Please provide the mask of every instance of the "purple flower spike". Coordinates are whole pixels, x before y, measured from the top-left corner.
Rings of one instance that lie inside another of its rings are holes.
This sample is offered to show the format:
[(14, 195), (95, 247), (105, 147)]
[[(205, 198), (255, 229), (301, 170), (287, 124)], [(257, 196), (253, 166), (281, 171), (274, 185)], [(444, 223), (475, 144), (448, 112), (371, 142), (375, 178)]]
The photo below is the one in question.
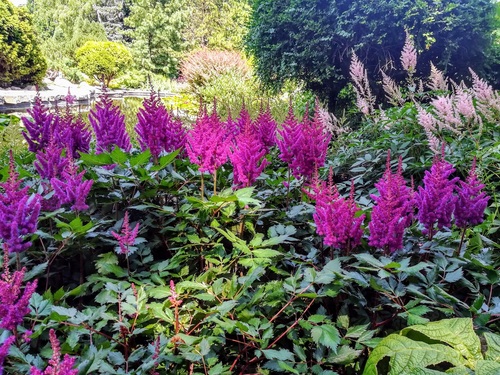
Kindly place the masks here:
[(423, 179), (424, 187), (420, 186), (416, 195), (416, 205), (418, 209), (417, 218), (424, 227), (423, 234), (429, 234), (429, 238), (432, 238), (435, 232), (435, 225), (439, 231), (445, 227), (450, 228), (451, 221), (457, 198), (454, 194), (458, 178), (448, 179), (455, 171), (452, 165), (447, 162), (441, 157), (436, 156), (430, 171), (426, 171)]
[(45, 150), (41, 150), (37, 152), (36, 156), (36, 160), (34, 163), (34, 165), (39, 174), (41, 178), (49, 180), (52, 178), (60, 176), (61, 171), (64, 170), (68, 163), (68, 159), (62, 156), (63, 149), (57, 146), (53, 139), (52, 139)]
[(300, 124), (297, 121), (295, 117), (293, 112), (293, 108), (290, 103), (289, 111), (284, 123), (283, 122), (282, 127), (278, 132), (279, 137), (277, 140), (277, 144), (280, 151), (280, 156), (281, 160), (288, 164), (292, 163), (292, 162), (297, 156), (302, 144), (302, 139), (303, 135)]
[(139, 224), (136, 225), (133, 230), (130, 229), (128, 212), (125, 213), (121, 230), (121, 235), (113, 231), (111, 232), (114, 238), (118, 241), (121, 253), (121, 254), (129, 255), (129, 247), (135, 245), (135, 240), (137, 236), (139, 228)]
[(5, 360), (9, 353), (10, 346), (15, 342), (15, 336), (10, 336), (1, 344), (0, 349), (0, 375), (2, 375), (4, 370), (3, 365)]
[(272, 147), (276, 145), (276, 137), (277, 125), (273, 118), (271, 114), (269, 104), (265, 111), (262, 105), (258, 115), (254, 123), (254, 128), (259, 137), (261, 141), (268, 151)]
[(370, 195), (376, 204), (373, 208), (371, 221), (369, 224), (370, 233), (369, 244), (378, 248), (382, 248), (388, 253), (392, 253), (403, 248), (403, 235), (405, 230), (411, 223), (413, 217), (414, 201), (412, 189), (407, 186), (402, 174), (402, 157), (399, 158), (398, 169), (396, 173), (392, 174), (390, 166), (390, 152), (388, 152), (386, 170), (383, 176), (375, 185), (379, 192), (380, 196)]
[(73, 369), (77, 358), (65, 354), (62, 361), (60, 359), (61, 355), (61, 351), (60, 344), (53, 329), (49, 330), (49, 338), (53, 352), (52, 356), (48, 363), (50, 365), (43, 371), (42, 371), (35, 367), (31, 367), (30, 371), (30, 375), (78, 375), (78, 369)]
[(112, 99), (110, 98), (106, 89), (104, 89), (97, 102), (94, 110), (90, 110), (88, 117), (89, 121), (93, 128), (96, 138), (96, 153), (100, 153), (106, 151), (111, 151), (115, 145), (128, 152), (132, 147), (129, 136), (126, 131), (125, 122), (125, 116), (121, 112), (119, 107), (114, 105)]
[(484, 211), (487, 205), (489, 198), (482, 190), (486, 186), (480, 182), (475, 172), (476, 160), (474, 159), (470, 172), (465, 182), (460, 181), (457, 190), (458, 194), (458, 198), (456, 202), (454, 215), (456, 227), (463, 228), (474, 226), (483, 222), (484, 218)]
[(48, 145), (50, 140), (58, 126), (59, 119), (56, 115), (49, 113), (48, 108), (43, 105), (39, 92), (36, 93), (34, 104), (32, 108), (27, 110), (28, 114), (34, 119), (32, 120), (22, 116), (23, 123), (26, 129), (22, 134), (28, 143), (30, 152), (36, 152), (44, 149)]
[(57, 196), (61, 204), (72, 204), (71, 209), (75, 211), (83, 211), (88, 209), (89, 207), (85, 202), (93, 183), (93, 180), (89, 180), (83, 181), (83, 177), (86, 171), (83, 171), (77, 174), (77, 167), (71, 159), (68, 165), (61, 175), (61, 178), (53, 178), (50, 180), (56, 196)]
[(267, 159), (265, 157), (267, 150), (260, 140), (255, 134), (251, 132), (250, 124), (247, 123), (246, 129), (236, 137), (235, 142), (229, 157), (233, 166), (234, 184), (237, 188), (251, 186), (262, 172), (268, 163)]

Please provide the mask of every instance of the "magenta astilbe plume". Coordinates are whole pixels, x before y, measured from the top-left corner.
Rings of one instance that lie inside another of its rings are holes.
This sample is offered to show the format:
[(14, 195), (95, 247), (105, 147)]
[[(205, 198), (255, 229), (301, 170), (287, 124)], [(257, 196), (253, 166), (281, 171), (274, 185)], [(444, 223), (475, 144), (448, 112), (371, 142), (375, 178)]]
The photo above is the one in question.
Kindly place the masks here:
[(227, 142), (234, 142), (235, 138), (239, 133), (238, 125), (237, 121), (232, 118), (232, 115), (230, 109), (229, 110), (227, 120), (222, 123), (223, 126), (225, 130)]
[(188, 132), (187, 139), (186, 150), (191, 163), (198, 165), (200, 172), (208, 172), (212, 174), (223, 164), (227, 161), (229, 151), (226, 133), (224, 127), (215, 111), (209, 116), (205, 109), (199, 116), (193, 128)]
[(254, 122), (254, 128), (264, 146), (268, 150), (272, 147), (276, 145), (276, 138), (277, 124), (274, 120), (271, 114), (269, 104), (265, 111), (262, 105), (261, 107), (258, 116)]
[(324, 244), (348, 252), (360, 244), (363, 231), (361, 227), (365, 217), (365, 214), (358, 216), (359, 209), (354, 202), (354, 186), (352, 183), (350, 196), (347, 200), (340, 195), (336, 187), (331, 181), (328, 185), (317, 185), (315, 194), (316, 200), (316, 211), (313, 215), (317, 228), (317, 233), (324, 237)]
[(43, 149), (47, 146), (57, 127), (59, 119), (56, 115), (49, 113), (49, 110), (43, 104), (39, 92), (37, 92), (33, 108), (27, 110), (28, 114), (34, 119), (32, 120), (22, 116), (22, 120), (26, 130), (26, 131), (21, 132), (28, 143), (29, 149), (32, 152), (36, 152)]
[(129, 247), (135, 245), (135, 240), (137, 236), (139, 228), (139, 223), (131, 231), (129, 220), (128, 212), (125, 213), (121, 230), (121, 234), (117, 233), (113, 231), (111, 232), (114, 238), (118, 241), (121, 253), (126, 255), (129, 254)]
[(457, 189), (458, 195), (454, 213), (456, 227), (463, 228), (474, 226), (483, 222), (484, 218), (484, 211), (487, 205), (489, 198), (482, 190), (486, 186), (480, 182), (475, 171), (476, 163), (475, 158), (472, 166), (466, 181), (460, 181)]
[(13, 335), (14, 336), (10, 336), (1, 344), (0, 349), (0, 375), (3, 375), (4, 369), (3, 365), (5, 360), (9, 353), (10, 346), (15, 342), (15, 336)]
[(301, 152), (303, 134), (301, 124), (296, 119), (294, 115), (292, 106), (290, 104), (288, 114), (281, 128), (278, 132), (279, 137), (277, 138), (276, 142), (280, 151), (280, 156), (281, 160), (290, 165), (297, 156)]
[(41, 196), (37, 194), (32, 195), (28, 195), (28, 187), (20, 188), (21, 181), (18, 179), (18, 175), (15, 170), (14, 160), (11, 153), (9, 176), (7, 182), (0, 184), (4, 191), (0, 196), (0, 236), (11, 252), (22, 252), (31, 246), (31, 241), (25, 241), (25, 237), (31, 235), (36, 231), (38, 219), (41, 207)]
[(7, 253), (8, 251), (8, 246), (4, 245), (5, 252), (4, 257), (3, 273), (0, 277), (0, 328), (6, 329), (12, 331), (16, 329), (18, 325), (22, 323), (25, 315), (30, 312), (29, 301), (37, 286), (37, 281), (28, 282), (22, 291), (23, 280), (26, 269), (24, 268), (20, 271), (15, 271), (12, 275), (9, 270)]
[(399, 158), (398, 168), (397, 172), (393, 174), (390, 167), (390, 152), (388, 152), (386, 170), (383, 176), (375, 185), (379, 192), (379, 196), (371, 195), (372, 199), (375, 201), (369, 226), (370, 231), (369, 244), (378, 248), (384, 249), (388, 253), (392, 253), (403, 248), (403, 235), (405, 230), (411, 223), (413, 217), (414, 203), (413, 193), (412, 189), (407, 186), (402, 174), (402, 157)]
[(423, 234), (429, 234), (429, 238), (433, 237), (435, 226), (440, 230), (445, 227), (450, 228), (451, 221), (457, 198), (454, 194), (458, 178), (454, 178), (450, 179), (450, 177), (455, 171), (452, 165), (445, 161), (442, 157), (436, 156), (430, 171), (426, 171), (423, 179), (424, 187), (420, 186), (416, 195), (416, 205), (418, 209), (417, 217), (419, 221), (424, 227)]
[(34, 165), (39, 174), (41, 178), (49, 180), (52, 178), (60, 176), (60, 174), (68, 164), (68, 159), (62, 155), (63, 149), (58, 146), (53, 139), (48, 145), (45, 150), (41, 150), (37, 152), (35, 161)]
[(247, 109), (245, 103), (243, 103), (243, 104), (238, 117), (236, 120), (237, 126), (237, 133), (234, 135), (236, 136), (241, 133), (247, 130), (250, 126), (252, 122), (252, 120), (250, 114)]
[(236, 137), (235, 142), (229, 155), (229, 157), (233, 166), (234, 185), (239, 188), (251, 186), (262, 172), (268, 163), (267, 159), (264, 158), (267, 152), (266, 149), (256, 134), (251, 131), (251, 126), (247, 123), (246, 129)]
[(96, 139), (96, 153), (111, 151), (115, 145), (128, 152), (132, 147), (128, 133), (126, 132), (125, 119), (124, 113), (122, 114), (119, 106), (114, 105), (112, 99), (110, 98), (106, 89), (104, 89), (96, 104), (95, 109), (91, 109), (88, 117), (90, 123), (93, 127)]
[(77, 358), (65, 354), (63, 359), (61, 362), (61, 351), (60, 344), (53, 329), (50, 329), (49, 334), (49, 338), (53, 352), (51, 359), (49, 360), (47, 368), (43, 371), (42, 371), (35, 367), (31, 367), (30, 375), (78, 375), (78, 369), (73, 369)]
[(70, 160), (64, 171), (61, 173), (61, 177), (53, 178), (50, 181), (55, 193), (61, 204), (72, 204), (71, 209), (75, 211), (83, 211), (89, 208), (85, 201), (89, 193), (93, 183), (93, 180), (83, 180), (83, 178), (85, 171), (78, 173), (77, 171), (78, 167), (74, 164), (73, 160)]

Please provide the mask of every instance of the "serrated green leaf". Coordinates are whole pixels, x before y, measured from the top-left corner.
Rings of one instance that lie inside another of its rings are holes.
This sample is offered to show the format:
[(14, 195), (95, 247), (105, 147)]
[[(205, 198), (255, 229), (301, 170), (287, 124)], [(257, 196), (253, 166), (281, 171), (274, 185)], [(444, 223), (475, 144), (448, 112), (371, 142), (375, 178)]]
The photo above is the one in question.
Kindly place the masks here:
[(488, 360), (479, 360), (476, 364), (475, 371), (476, 369), (475, 375), (496, 375), (500, 374), (500, 362), (496, 361)]
[(252, 253), (255, 257), (260, 258), (270, 258), (283, 255), (282, 254), (282, 253), (278, 251), (270, 249), (255, 249), (257, 250), (253, 250)]
[(282, 361), (293, 360), (294, 356), (293, 353), (286, 349), (275, 350), (273, 349), (265, 349), (267, 350), (262, 350), (263, 353), (266, 358), (270, 360), (280, 360)]
[(137, 155), (133, 156), (130, 160), (130, 165), (133, 167), (144, 164), (145, 163), (150, 161), (151, 157), (151, 153), (149, 149), (147, 149), (147, 150)]
[(113, 162), (110, 155), (106, 153), (96, 154), (90, 154), (80, 153), (80, 159), (84, 161), (86, 165), (93, 166), (100, 166), (112, 164)]
[(485, 355), (485, 359), (495, 361), (500, 363), (500, 335), (498, 334), (486, 332), (484, 335), (486, 341), (487, 347), (487, 349)]
[(463, 271), (461, 267), (456, 270), (452, 272), (446, 274), (445, 279), (446, 282), (453, 283), (459, 280), (463, 277)]
[(332, 325), (323, 325), (314, 327), (311, 331), (311, 335), (313, 339), (316, 343), (321, 344), (331, 349), (332, 349), (335, 353), (340, 342), (340, 335), (336, 327)]
[(352, 363), (361, 355), (362, 351), (363, 350), (356, 350), (346, 345), (344, 345), (339, 348), (337, 354), (328, 357), (328, 362), (334, 363), (337, 364), (343, 364), (343, 365)]

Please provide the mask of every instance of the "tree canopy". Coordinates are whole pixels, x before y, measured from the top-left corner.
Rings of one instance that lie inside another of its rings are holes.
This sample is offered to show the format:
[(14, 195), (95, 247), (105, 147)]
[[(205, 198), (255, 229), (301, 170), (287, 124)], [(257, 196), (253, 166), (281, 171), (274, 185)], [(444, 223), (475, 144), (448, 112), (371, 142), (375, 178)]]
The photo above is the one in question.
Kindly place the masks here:
[(272, 87), (279, 88), (287, 79), (300, 80), (318, 94), (332, 103), (347, 82), (351, 55), (353, 51), (363, 60), (371, 78), (377, 78), (381, 70), (401, 69), (397, 62), (405, 40), (405, 30), (412, 35), (419, 54), (418, 75), (428, 74), (430, 62), (457, 80), (468, 74), (469, 66), (481, 72), (488, 62), (488, 53), (492, 43), (492, 34), (494, 26), (494, 3), (490, 0), (471, 0), (467, 1), (443, 0), (438, 2), (429, 0), (388, 0), (384, 1), (364, 0), (312, 0), (255, 0), (253, 4), (253, 14), (246, 46), (255, 55), (257, 72), (263, 81)]

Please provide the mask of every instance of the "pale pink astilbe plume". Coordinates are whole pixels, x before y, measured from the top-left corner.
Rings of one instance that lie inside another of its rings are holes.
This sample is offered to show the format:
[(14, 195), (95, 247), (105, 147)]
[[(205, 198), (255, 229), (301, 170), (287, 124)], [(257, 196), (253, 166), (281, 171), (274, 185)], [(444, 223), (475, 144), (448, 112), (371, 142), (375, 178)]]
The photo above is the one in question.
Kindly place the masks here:
[(491, 121), (495, 121), (495, 114), (498, 116), (500, 113), (500, 95), (484, 80), (479, 77), (473, 70), (469, 68), (472, 78), (472, 93), (477, 102), (477, 106), (478, 112), (482, 114), (487, 120)]
[(50, 329), (49, 334), (49, 338), (51, 345), (53, 353), (51, 359), (49, 360), (47, 368), (43, 371), (33, 366), (30, 370), (30, 375), (78, 375), (78, 369), (73, 369), (77, 358), (65, 354), (61, 362), (61, 351), (60, 344), (56, 336), (54, 329)]
[(457, 88), (457, 89), (454, 95), (453, 102), (457, 112), (467, 120), (472, 121), (477, 121), (478, 116), (477, 115), (476, 110), (474, 106), (472, 95), (461, 86)]
[(385, 72), (381, 71), (382, 79), (383, 89), (389, 102), (395, 106), (398, 106), (404, 104), (405, 100), (404, 101), (403, 96), (399, 87), (393, 79), (388, 76)]
[(265, 157), (267, 150), (266, 148), (256, 133), (253, 132), (249, 123), (245, 130), (236, 137), (234, 143), (231, 147), (229, 158), (233, 166), (233, 173), (234, 179), (233, 184), (238, 188), (247, 187), (251, 186), (260, 175), (268, 163), (267, 159)]
[(139, 227), (139, 223), (137, 223), (135, 227), (131, 230), (129, 222), (129, 216), (127, 211), (124, 216), (123, 222), (120, 233), (117, 233), (113, 231), (111, 233), (116, 240), (118, 241), (121, 254), (129, 255), (130, 246), (134, 246), (136, 238), (138, 233)]
[(4, 362), (9, 353), (9, 350), (11, 346), (15, 341), (16, 336), (12, 335), (13, 336), (10, 336), (1, 344), (0, 349), (0, 375), (2, 375), (4, 371)]
[(425, 110), (421, 106), (417, 105), (417, 118), (419, 125), (423, 128), (427, 138), (429, 147), (434, 154), (439, 154), (441, 149), (440, 140), (435, 136), (436, 128), (436, 120), (433, 115)]
[(253, 127), (258, 135), (261, 141), (267, 150), (276, 145), (276, 140), (277, 124), (273, 118), (271, 113), (269, 103), (264, 111), (264, 106), (261, 105), (259, 113), (253, 124)]
[(378, 248), (384, 249), (387, 253), (392, 253), (403, 248), (403, 235), (405, 230), (411, 223), (413, 217), (414, 203), (413, 190), (407, 186), (402, 173), (402, 157), (399, 158), (397, 173), (392, 174), (390, 164), (390, 152), (388, 152), (386, 170), (383, 176), (375, 185), (379, 192), (379, 196), (370, 195), (375, 202), (372, 212), (371, 221), (369, 224), (370, 231), (369, 244)]
[(188, 132), (187, 137), (186, 150), (191, 163), (198, 165), (200, 172), (208, 172), (212, 174), (223, 164), (227, 161), (229, 151), (226, 130), (219, 117), (215, 108), (214, 111), (210, 116), (204, 109), (199, 116), (193, 128)]
[(85, 201), (93, 184), (93, 180), (83, 180), (83, 176), (87, 172), (84, 170), (78, 174), (78, 167), (71, 158), (64, 171), (61, 173), (61, 177), (53, 177), (50, 181), (57, 197), (62, 205), (67, 204), (72, 204), (71, 209), (75, 211), (83, 211), (89, 208)]
[(449, 95), (445, 96), (439, 96), (431, 101), (436, 120), (437, 127), (440, 129), (445, 129), (449, 130), (458, 135), (460, 134), (460, 128), (463, 126), (462, 121), (454, 106), (453, 98)]
[(3, 272), (0, 276), (0, 328), (6, 329), (12, 331), (16, 329), (18, 325), (22, 323), (24, 318), (30, 311), (29, 302), (32, 295), (35, 291), (38, 281), (28, 282), (22, 291), (23, 279), (26, 271), (25, 267), (19, 271), (16, 270), (13, 274), (10, 273), (8, 264), (9, 262), (7, 254), (9, 251), (8, 246), (4, 244), (4, 257)]
[(434, 64), (431, 61), (430, 66), (431, 66), (429, 79), (427, 83), (427, 85), (431, 90), (436, 91), (447, 91), (448, 89), (448, 85), (447, 80), (444, 75), (443, 72), (436, 68)]
[(318, 112), (321, 120), (326, 129), (333, 135), (337, 136), (348, 131), (350, 129), (345, 124), (345, 119), (340, 119), (333, 114), (334, 113), (329, 113), (327, 109), (320, 107)]
[(402, 50), (400, 60), (403, 68), (410, 76), (414, 74), (416, 70), (417, 60), (417, 52), (414, 45), (413, 40), (407, 30), (406, 35), (405, 43)]
[(359, 59), (353, 51), (350, 67), (350, 76), (354, 83), (354, 87), (356, 92), (357, 98), (357, 105), (359, 110), (366, 116), (372, 114), (374, 110), (375, 98), (372, 94), (369, 84), (367, 72), (364, 67), (363, 63)]

